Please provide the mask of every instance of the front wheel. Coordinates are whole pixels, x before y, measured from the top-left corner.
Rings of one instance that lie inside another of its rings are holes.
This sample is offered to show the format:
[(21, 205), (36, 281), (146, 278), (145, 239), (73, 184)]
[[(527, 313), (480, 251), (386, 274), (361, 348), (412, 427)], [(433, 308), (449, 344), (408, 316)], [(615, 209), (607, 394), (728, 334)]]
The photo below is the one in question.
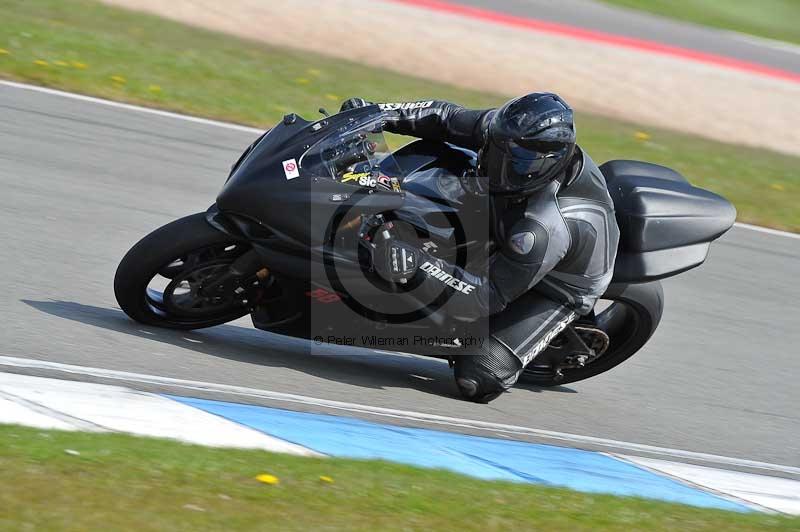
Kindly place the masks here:
[(560, 373), (549, 364), (535, 364), (541, 358), (545, 361), (547, 357), (537, 357), (523, 372), (519, 380), (523, 383), (546, 387), (562, 385), (590, 378), (613, 368), (628, 359), (645, 345), (659, 325), (663, 310), (664, 298), (662, 285), (658, 281), (642, 284), (612, 284), (600, 300), (608, 305), (596, 314), (593, 326), (604, 332), (610, 341), (604, 353), (581, 367), (564, 368)]
[(150, 233), (130, 249), (119, 264), (114, 281), (115, 296), (122, 310), (132, 319), (145, 324), (174, 329), (198, 329), (226, 323), (246, 315), (249, 311), (245, 301), (232, 290), (226, 291), (220, 287), (210, 286), (211, 282), (227, 271), (232, 263), (252, 247), (246, 242), (240, 242), (210, 226), (202, 212), (172, 222)]

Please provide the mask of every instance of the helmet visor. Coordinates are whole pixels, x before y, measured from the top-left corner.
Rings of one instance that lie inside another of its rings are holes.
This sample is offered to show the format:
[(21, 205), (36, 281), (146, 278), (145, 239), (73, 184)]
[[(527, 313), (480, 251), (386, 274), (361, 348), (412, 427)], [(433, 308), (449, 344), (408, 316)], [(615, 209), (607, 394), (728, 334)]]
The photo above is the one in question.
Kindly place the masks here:
[(494, 193), (504, 194), (521, 193), (531, 192), (543, 187), (557, 177), (558, 173), (563, 169), (564, 155), (567, 150), (563, 143), (545, 143), (549, 146), (524, 147), (513, 142), (507, 143), (504, 148), (499, 146), (492, 140), (483, 152), (482, 173), (487, 175), (480, 177), (488, 186), (488, 190)]

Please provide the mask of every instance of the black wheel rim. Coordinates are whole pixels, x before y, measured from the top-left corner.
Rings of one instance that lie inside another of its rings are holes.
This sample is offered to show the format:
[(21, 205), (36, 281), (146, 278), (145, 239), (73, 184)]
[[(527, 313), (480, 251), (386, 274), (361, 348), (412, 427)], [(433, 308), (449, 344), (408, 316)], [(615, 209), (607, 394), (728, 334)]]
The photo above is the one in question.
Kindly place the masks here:
[[(625, 344), (633, 340), (641, 326), (641, 318), (633, 306), (623, 301), (613, 301), (603, 300), (611, 303), (604, 310), (596, 315), (595, 320), (596, 326), (607, 334), (611, 341), (604, 354), (588, 361), (582, 368), (567, 368), (563, 369), (564, 380), (571, 380), (580, 373), (589, 373), (595, 370), (596, 366), (608, 360), (605, 356), (610, 353), (621, 351), (625, 349)], [(555, 369), (549, 365), (535, 366), (535, 360), (522, 371), (528, 382), (552, 383), (556, 378)]]
[(145, 302), (154, 313), (174, 323), (187, 324), (234, 319), (247, 312), (241, 299), (232, 291), (226, 292), (218, 287), (214, 287), (212, 281), (226, 271), (235, 260), (250, 248), (238, 243), (232, 242), (199, 248), (173, 258), (151, 274), (144, 291)]

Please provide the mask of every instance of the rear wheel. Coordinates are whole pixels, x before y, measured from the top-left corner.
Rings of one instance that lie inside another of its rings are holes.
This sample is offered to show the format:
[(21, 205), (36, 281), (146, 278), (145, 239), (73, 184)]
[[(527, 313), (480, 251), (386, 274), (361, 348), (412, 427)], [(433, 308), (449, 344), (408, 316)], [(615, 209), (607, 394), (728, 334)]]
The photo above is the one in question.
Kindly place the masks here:
[(152, 232), (131, 248), (119, 264), (114, 281), (115, 296), (122, 310), (131, 318), (141, 323), (175, 329), (197, 329), (225, 323), (246, 315), (249, 311), (246, 300), (229, 287), (214, 285), (213, 281), (225, 273), (233, 262), (252, 247), (246, 242), (240, 242), (210, 226), (201, 212), (175, 221)]
[(538, 360), (547, 361), (546, 352), (539, 356), (525, 369), (520, 377), (520, 382), (544, 387), (561, 385), (586, 379), (607, 371), (625, 361), (643, 347), (658, 327), (662, 315), (664, 298), (660, 282), (653, 282), (641, 284), (612, 284), (600, 300), (610, 303), (596, 315), (592, 325), (607, 335), (609, 343), (604, 353), (596, 358), (590, 360), (582, 367), (565, 367), (558, 371), (552, 364), (544, 363), (536, 364)]

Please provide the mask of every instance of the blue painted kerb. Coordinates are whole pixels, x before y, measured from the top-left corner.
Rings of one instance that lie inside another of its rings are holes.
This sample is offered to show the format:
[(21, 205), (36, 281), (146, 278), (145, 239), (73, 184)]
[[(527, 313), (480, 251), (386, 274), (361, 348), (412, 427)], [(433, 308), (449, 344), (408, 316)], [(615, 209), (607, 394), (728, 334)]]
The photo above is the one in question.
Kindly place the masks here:
[(474, 436), (425, 429), (400, 427), (345, 417), (297, 412), (257, 406), (173, 396), (169, 398), (329, 456), (365, 459), (380, 459), (429, 468), (442, 468), (483, 479), (525, 482), (567, 487), (578, 491), (637, 496), (704, 507), (738, 511), (751, 511), (748, 507), (654, 473), (618, 459), (595, 452), (549, 445)]

